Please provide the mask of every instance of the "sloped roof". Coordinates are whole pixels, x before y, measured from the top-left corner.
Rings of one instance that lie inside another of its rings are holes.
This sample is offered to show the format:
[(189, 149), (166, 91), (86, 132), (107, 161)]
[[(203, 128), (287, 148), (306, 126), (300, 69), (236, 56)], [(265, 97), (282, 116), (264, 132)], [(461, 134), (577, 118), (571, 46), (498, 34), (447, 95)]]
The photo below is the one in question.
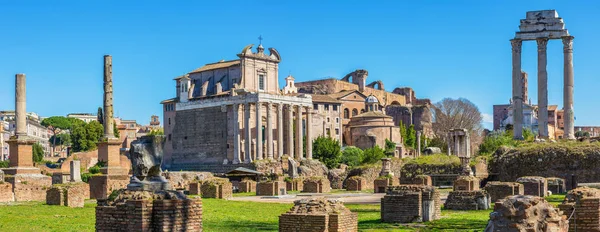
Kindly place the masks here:
[(239, 60), (221, 61), (214, 63), (207, 64), (197, 69), (196, 69), (189, 73), (196, 73), (205, 71), (217, 69), (226, 68), (240, 64), (240, 60), (238, 59)]
[(311, 94), (312, 100), (313, 102), (330, 103), (336, 103), (341, 104), (341, 102), (327, 95)]
[(160, 102), (160, 104), (169, 103), (171, 103), (176, 101), (176, 98), (170, 98), (172, 99), (167, 99)]
[(360, 92), (356, 90), (345, 90), (337, 93), (329, 94), (327, 95), (335, 99), (339, 99), (338, 100), (344, 97), (356, 92), (358, 94), (366, 98), (368, 96), (366, 96)]
[(368, 111), (370, 112), (366, 112), (352, 117), (355, 118), (377, 117), (382, 117), (391, 118), (391, 116), (389, 116), (381, 112), (377, 111)]
[(226, 173), (228, 175), (261, 175), (264, 173), (242, 167), (239, 167)]

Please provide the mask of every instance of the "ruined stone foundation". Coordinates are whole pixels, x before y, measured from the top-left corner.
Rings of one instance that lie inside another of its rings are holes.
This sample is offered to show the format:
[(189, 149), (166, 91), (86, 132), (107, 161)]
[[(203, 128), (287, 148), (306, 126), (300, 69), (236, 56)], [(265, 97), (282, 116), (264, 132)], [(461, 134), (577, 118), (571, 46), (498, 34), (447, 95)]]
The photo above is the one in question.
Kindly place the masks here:
[(439, 191), (435, 187), (420, 185), (401, 185), (387, 187), (386, 194), (381, 200), (381, 218), (382, 222), (397, 223), (424, 222), (436, 220), (441, 217), (441, 203)]
[(494, 212), (490, 213), (490, 218), (487, 226), (484, 232), (512, 232), (533, 231), (566, 232), (569, 230), (569, 221), (567, 221), (567, 216), (547, 202), (544, 198), (535, 196), (523, 195), (518, 195), (505, 198), (494, 205)]
[(12, 185), (12, 191), (14, 194), (14, 201), (46, 201), (46, 193), (47, 189), (51, 187), (52, 183), (52, 178), (48, 176), (40, 174), (17, 174), (13, 176), (6, 176), (5, 180)]
[(568, 192), (563, 203), (558, 206), (561, 211), (569, 218), (569, 231), (576, 232), (596, 232), (600, 231), (600, 190), (593, 188), (581, 187), (572, 190)]
[(331, 199), (327, 200), (323, 198), (319, 198), (315, 199), (306, 199), (296, 200), (293, 207), (287, 212), (279, 216), (279, 232), (288, 232), (292, 231), (297, 232), (322, 232), (326, 231), (331, 232), (351, 232), (358, 231), (358, 218), (357, 213), (352, 212), (344, 206), (342, 202)]

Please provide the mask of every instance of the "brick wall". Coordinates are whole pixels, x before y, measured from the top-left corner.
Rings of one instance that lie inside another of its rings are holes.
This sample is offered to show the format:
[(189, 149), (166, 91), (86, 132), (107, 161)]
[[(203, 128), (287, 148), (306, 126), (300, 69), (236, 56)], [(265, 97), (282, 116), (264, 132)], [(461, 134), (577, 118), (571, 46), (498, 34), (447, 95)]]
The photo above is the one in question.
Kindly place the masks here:
[(374, 185), (373, 183), (375, 193), (385, 193), (387, 187), (390, 186), (398, 186), (399, 184), (399, 179), (397, 178), (381, 178), (383, 179), (378, 179), (374, 180)]
[(494, 203), (506, 197), (514, 195), (524, 195), (524, 188), (522, 184), (514, 182), (501, 182), (493, 181), (487, 183), (484, 189), (487, 191), (490, 196), (492, 202)]
[(256, 192), (256, 182), (254, 181), (245, 180), (247, 181), (243, 181), (239, 182), (238, 187), (239, 192)]
[(432, 180), (430, 176), (426, 175), (417, 175), (417, 176), (410, 178), (401, 178), (401, 184), (412, 185), (422, 185), (431, 186), (432, 184)]
[(259, 196), (275, 196), (280, 195), (281, 191), (286, 189), (286, 188), (283, 182), (279, 181), (275, 181), (273, 182), (261, 182), (257, 183), (256, 190), (256, 195)]
[(14, 198), (13, 189), (12, 191), (13, 187), (12, 184), (5, 182), (0, 182), (0, 202), (11, 202), (15, 200)]
[(596, 197), (591, 198), (584, 198), (580, 199), (578, 203), (569, 203), (561, 204), (557, 207), (568, 217), (573, 214), (573, 209), (575, 209), (574, 216), (570, 217), (569, 224), (569, 232), (584, 231), (600, 231), (600, 198)]
[(294, 201), (294, 205), (290, 210), (279, 217), (279, 231), (286, 232), (292, 231), (301, 232), (351, 232), (358, 231), (358, 220), (357, 213), (352, 212), (348, 209), (340, 202), (336, 200), (325, 200), (325, 198), (315, 198), (311, 199), (303, 199)]
[[(215, 183), (208, 181), (203, 183), (202, 183), (200, 188), (202, 197), (205, 198), (212, 198), (227, 199), (232, 197), (233, 186), (230, 182), (222, 183)], [(191, 190), (190, 193), (191, 195)]]
[(366, 189), (366, 179), (362, 177), (355, 176), (355, 177), (348, 178), (346, 181), (346, 190), (349, 191), (361, 191), (365, 189)]
[(453, 190), (456, 191), (472, 191), (479, 190), (480, 188), (479, 184), (480, 186), (479, 180), (477, 177), (469, 176), (460, 176), (454, 181), (453, 186)]
[(46, 200), (46, 204), (51, 205), (58, 205), (72, 207), (84, 207), (84, 203), (85, 199), (89, 198), (89, 187), (86, 183), (80, 182), (82, 183), (72, 183), (52, 186), (51, 188), (47, 190)]
[(444, 209), (457, 210), (482, 210), (489, 209), (491, 200), (489, 196), (486, 191), (482, 190), (478, 190), (474, 191), (454, 191), (450, 192), (444, 205)]
[(106, 199), (113, 191), (125, 188), (130, 181), (129, 175), (98, 175), (96, 176), (92, 176), (89, 181), (90, 197), (92, 199)]
[(176, 200), (129, 200), (125, 202), (118, 203), (114, 206), (103, 206), (103, 200), (99, 200), (99, 206), (96, 207), (96, 231), (193, 231), (202, 231), (202, 204), (200, 198), (196, 199)]
[(303, 187), (302, 192), (313, 193), (325, 193), (330, 192), (331, 189), (329, 180), (325, 178), (308, 178), (303, 181)]
[(381, 200), (381, 217), (383, 222), (396, 222), (403, 223), (414, 222), (431, 221), (439, 219), (441, 216), (441, 201), (439, 193), (436, 187), (419, 185), (401, 185), (399, 186), (388, 187), (386, 190), (386, 194)]
[(523, 184), (524, 188), (524, 194), (527, 195), (546, 197), (547, 195), (547, 182), (545, 178), (543, 177), (520, 177), (522, 178), (518, 178), (516, 182)]
[(4, 178), (8, 183), (12, 184), (14, 196), (16, 201), (45, 201), (46, 197), (46, 191), (52, 184), (52, 178), (48, 176), (39, 174), (18, 174), (20, 175), (8, 176)]
[(301, 191), (303, 188), (303, 179), (299, 178), (295, 178), (294, 180), (293, 178), (291, 182), (286, 182), (286, 190), (289, 191)]
[(203, 181), (210, 178), (213, 178), (213, 174), (209, 172), (204, 172), (182, 171), (177, 171), (173, 172), (169, 171), (170, 172), (163, 172), (163, 176), (171, 183), (174, 189), (189, 190), (189, 184), (193, 182)]

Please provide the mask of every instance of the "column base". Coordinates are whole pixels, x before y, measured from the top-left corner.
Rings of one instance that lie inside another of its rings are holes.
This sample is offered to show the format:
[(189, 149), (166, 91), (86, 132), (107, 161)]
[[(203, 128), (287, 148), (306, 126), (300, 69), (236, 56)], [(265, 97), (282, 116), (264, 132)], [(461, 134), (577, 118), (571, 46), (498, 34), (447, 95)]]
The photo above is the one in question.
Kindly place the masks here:
[(34, 168), (33, 159), (33, 150), (32, 145), (36, 143), (36, 141), (26, 136), (13, 136), (7, 142), (9, 145), (9, 154), (10, 158), (9, 163), (9, 167), (14, 168)]
[(129, 174), (129, 170), (126, 169), (119, 166), (120, 167), (104, 167), (100, 168), (100, 172), (105, 175), (127, 175)]

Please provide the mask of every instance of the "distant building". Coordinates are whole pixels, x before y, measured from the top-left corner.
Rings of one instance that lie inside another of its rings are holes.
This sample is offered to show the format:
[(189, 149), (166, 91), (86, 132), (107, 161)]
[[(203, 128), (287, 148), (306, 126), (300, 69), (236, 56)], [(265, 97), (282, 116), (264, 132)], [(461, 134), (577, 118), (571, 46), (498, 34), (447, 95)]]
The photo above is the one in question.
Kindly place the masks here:
[[(0, 121), (14, 121), (15, 119), (15, 111), (0, 111)], [(28, 112), (27, 114), (27, 118), (31, 120), (37, 121), (41, 121), (41, 119), (39, 115), (37, 113), (33, 112)]]
[(67, 114), (67, 117), (72, 118), (76, 118), (81, 120), (87, 123), (89, 123), (93, 121), (97, 121), (97, 116), (96, 114), (86, 113), (70, 113), (72, 114)]
[(2, 160), (2, 161), (7, 159), (9, 155), (9, 146), (7, 142), (9, 139), (11, 134), (9, 130), (10, 124), (6, 121), (0, 120), (0, 160)]
[(159, 116), (155, 115), (153, 115), (151, 116), (150, 125), (153, 126), (159, 126), (160, 124)]
[(575, 132), (581, 131), (588, 132), (590, 137), (600, 137), (600, 126), (575, 126)]

